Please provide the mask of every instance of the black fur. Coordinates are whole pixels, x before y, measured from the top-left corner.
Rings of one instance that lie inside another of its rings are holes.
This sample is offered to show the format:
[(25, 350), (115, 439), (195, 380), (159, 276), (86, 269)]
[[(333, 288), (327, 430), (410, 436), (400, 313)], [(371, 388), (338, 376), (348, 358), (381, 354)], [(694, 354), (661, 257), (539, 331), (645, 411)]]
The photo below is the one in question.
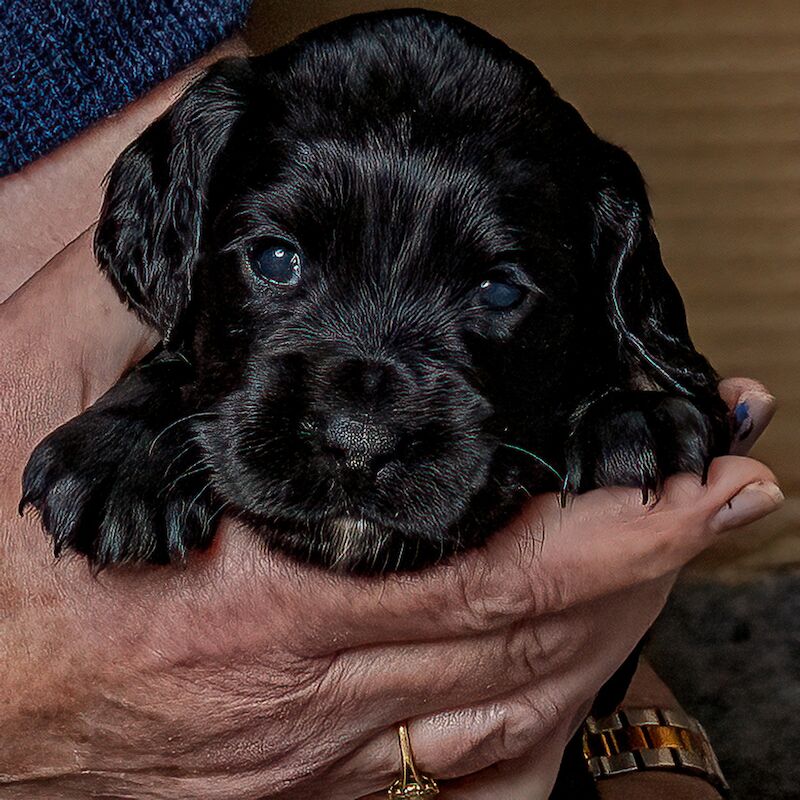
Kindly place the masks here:
[[(399, 11), (357, 16), (319, 28), (269, 55), (219, 62), (121, 155), (111, 172), (95, 245), (101, 267), (133, 310), (162, 334), (164, 348), (133, 370), (97, 404), (47, 437), (34, 452), (24, 475), (24, 502), (37, 508), (58, 552), (71, 547), (98, 564), (175, 559), (209, 542), (222, 507), (248, 520), (269, 544), (321, 564), (356, 571), (416, 568), (480, 542), (517, 511), (530, 491), (580, 491), (615, 483), (657, 494), (665, 477), (681, 469), (703, 474), (711, 457), (728, 449), (729, 427), (713, 370), (691, 345), (680, 296), (663, 266), (641, 174), (626, 152), (599, 139), (529, 61), (463, 20), (432, 13)], [(248, 260), (267, 236), (289, 241), (303, 256), (302, 279), (292, 289), (273, 286), (254, 274)], [(492, 310), (481, 299), (480, 284), (498, 274), (522, 288), (525, 298), (512, 310)]]

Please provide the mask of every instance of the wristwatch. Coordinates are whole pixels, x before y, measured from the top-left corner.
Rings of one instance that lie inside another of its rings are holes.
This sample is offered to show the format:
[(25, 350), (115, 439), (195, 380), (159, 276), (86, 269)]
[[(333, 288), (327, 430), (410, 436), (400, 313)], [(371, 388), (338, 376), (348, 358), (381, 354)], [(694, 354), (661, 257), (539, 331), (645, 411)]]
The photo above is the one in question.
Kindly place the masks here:
[(583, 727), (583, 751), (588, 769), (596, 780), (636, 771), (665, 770), (692, 774), (705, 778), (726, 798), (730, 791), (707, 735), (700, 722), (682, 711), (650, 707), (646, 708), (624, 708), (604, 718), (587, 717)]

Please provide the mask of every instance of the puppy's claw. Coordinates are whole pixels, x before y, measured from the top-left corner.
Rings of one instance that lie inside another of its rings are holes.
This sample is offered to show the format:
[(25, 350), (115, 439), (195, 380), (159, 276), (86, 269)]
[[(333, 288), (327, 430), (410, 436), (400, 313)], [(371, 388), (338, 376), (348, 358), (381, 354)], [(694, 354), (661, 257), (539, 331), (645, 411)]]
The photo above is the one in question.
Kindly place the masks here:
[(27, 495), (23, 495), (18, 504), (17, 509), (17, 513), (19, 517), (23, 517), (28, 507), (32, 505), (31, 500)]
[(591, 406), (577, 424), (568, 444), (567, 453), (571, 492), (582, 492), (600, 486), (620, 485), (638, 488), (641, 492), (643, 506), (658, 501), (666, 478), (678, 472), (691, 472), (706, 480), (711, 459), (725, 446), (725, 433), (715, 409), (704, 411), (688, 399), (657, 392), (621, 392), (606, 396)]

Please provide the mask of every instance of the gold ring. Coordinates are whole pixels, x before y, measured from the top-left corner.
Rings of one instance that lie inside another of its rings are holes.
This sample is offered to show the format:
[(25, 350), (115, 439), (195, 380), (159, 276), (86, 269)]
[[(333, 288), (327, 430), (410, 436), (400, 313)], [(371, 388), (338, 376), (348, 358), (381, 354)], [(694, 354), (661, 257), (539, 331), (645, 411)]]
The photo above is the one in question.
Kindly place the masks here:
[(407, 725), (404, 723), (399, 725), (398, 732), (402, 762), (402, 777), (395, 781), (388, 790), (388, 800), (431, 800), (439, 795), (439, 789), (435, 780), (419, 773), (414, 763), (408, 732)]

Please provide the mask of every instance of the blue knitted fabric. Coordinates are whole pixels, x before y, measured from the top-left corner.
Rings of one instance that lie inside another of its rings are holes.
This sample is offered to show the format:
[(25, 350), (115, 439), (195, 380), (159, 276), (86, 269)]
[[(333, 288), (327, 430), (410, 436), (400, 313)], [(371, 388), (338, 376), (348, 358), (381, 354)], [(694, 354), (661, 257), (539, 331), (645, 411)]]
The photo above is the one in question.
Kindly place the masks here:
[(117, 110), (204, 53), (244, 24), (251, 0), (0, 0), (0, 175), (10, 173), (71, 138), (92, 123)]

